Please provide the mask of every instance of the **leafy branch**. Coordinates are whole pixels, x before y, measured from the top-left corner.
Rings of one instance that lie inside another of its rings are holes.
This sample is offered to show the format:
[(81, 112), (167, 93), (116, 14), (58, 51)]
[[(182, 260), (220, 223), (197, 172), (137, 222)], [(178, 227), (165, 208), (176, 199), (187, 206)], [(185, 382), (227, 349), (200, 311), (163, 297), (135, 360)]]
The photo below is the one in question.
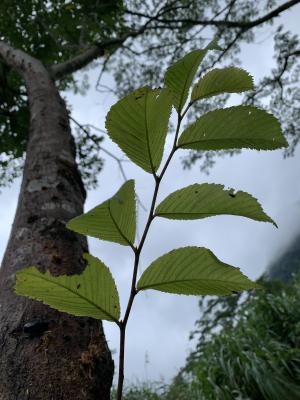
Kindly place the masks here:
[(137, 281), (137, 275), (139, 264), (140, 256), (148, 233), (152, 222), (155, 217), (154, 211), (161, 181), (174, 154), (177, 149), (177, 140), (182, 120), (189, 107), (188, 105), (183, 114), (178, 116), (177, 126), (172, 149), (165, 163), (161, 173), (157, 176), (155, 172), (153, 174), (155, 181), (155, 186), (152, 198), (151, 205), (147, 221), (138, 247), (134, 248), (134, 265), (132, 277), (131, 288), (130, 294), (125, 314), (123, 320), (120, 321), (120, 344), (119, 367), (119, 375), (117, 391), (117, 398), (122, 399), (123, 384), (124, 378), (125, 343), (126, 327), (133, 303), (134, 299), (138, 292), (136, 285)]
[[(146, 86), (134, 91), (112, 106), (106, 118), (106, 128), (110, 137), (134, 163), (153, 176), (155, 184), (148, 216), (140, 241), (136, 245), (136, 197), (133, 180), (127, 180), (116, 194), (91, 210), (69, 221), (66, 227), (75, 232), (130, 247), (134, 255), (130, 293), (123, 318), (120, 317), (119, 295), (112, 275), (103, 262), (92, 256), (86, 254), (87, 267), (81, 275), (53, 277), (47, 272), (43, 275), (35, 266), (17, 272), (16, 293), (39, 300), (61, 311), (76, 315), (83, 315), (115, 322), (120, 330), (119, 371), (117, 393), (117, 400), (122, 400), (124, 376), (126, 329), (136, 295), (141, 291), (151, 289), (169, 293), (191, 295), (223, 295), (261, 287), (249, 279), (237, 268), (222, 262), (208, 249), (200, 247), (189, 247), (179, 248), (161, 256), (152, 262), (137, 281), (137, 276), (141, 254), (154, 218), (186, 220), (200, 219), (220, 215), (236, 215), (277, 225), (265, 212), (257, 200), (249, 194), (216, 184), (194, 184), (171, 193), (157, 206), (157, 198), (163, 177), (175, 153), (180, 150), (191, 149), (204, 151), (247, 148), (261, 150), (272, 150), (287, 146), (278, 122), (271, 114), (251, 106), (239, 106), (211, 111), (203, 115), (192, 124), (181, 131), (182, 122), (189, 111), (198, 101), (224, 93), (238, 93), (254, 89), (252, 77), (245, 70), (231, 67), (210, 71), (192, 87), (200, 65), (209, 50), (221, 50), (214, 40), (205, 49), (192, 51), (167, 69), (164, 78), (164, 88), (152, 89)], [(177, 111), (177, 121), (173, 143), (165, 162), (161, 165), (172, 107)]]

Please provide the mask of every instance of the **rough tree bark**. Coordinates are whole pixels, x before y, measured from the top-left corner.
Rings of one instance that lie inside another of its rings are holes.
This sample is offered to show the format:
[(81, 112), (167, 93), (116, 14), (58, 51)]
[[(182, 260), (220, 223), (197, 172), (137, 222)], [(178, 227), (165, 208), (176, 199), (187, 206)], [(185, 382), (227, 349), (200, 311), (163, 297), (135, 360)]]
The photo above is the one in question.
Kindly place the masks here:
[(68, 274), (79, 273), (84, 267), (82, 252), (87, 250), (87, 244), (85, 239), (65, 229), (65, 223), (74, 216), (82, 213), (85, 196), (85, 191), (75, 161), (75, 149), (70, 129), (66, 107), (55, 86), (46, 68), (37, 60), (25, 53), (0, 42), (0, 56), (5, 63), (15, 69), (24, 79), (27, 91), (31, 116), (29, 137), (23, 179), (16, 214), (9, 241), (0, 272), (0, 400), (32, 400), (109, 399), (113, 373), (113, 362), (103, 333), (102, 324), (87, 318), (77, 318), (57, 312), (42, 304), (15, 295), (13, 290), (16, 270), (36, 264), (43, 272), (47, 268), (54, 274)]

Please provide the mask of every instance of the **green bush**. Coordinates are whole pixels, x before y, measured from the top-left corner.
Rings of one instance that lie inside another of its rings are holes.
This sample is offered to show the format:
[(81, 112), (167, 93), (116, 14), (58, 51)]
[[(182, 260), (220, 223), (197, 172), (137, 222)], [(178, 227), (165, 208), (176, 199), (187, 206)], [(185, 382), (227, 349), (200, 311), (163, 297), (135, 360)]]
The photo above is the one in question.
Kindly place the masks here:
[[(165, 399), (165, 385), (162, 383), (136, 383), (125, 387), (123, 395), (123, 400), (158, 400)], [(115, 389), (112, 394), (111, 398), (114, 399), (116, 395)]]
[(188, 358), (187, 363), (181, 374), (182, 379), (189, 383), (197, 394), (197, 399), (219, 399), (225, 400), (240, 399), (267, 400), (300, 399), (300, 279), (296, 278), (290, 285), (268, 284), (266, 290), (245, 296), (237, 295), (219, 299), (213, 299), (205, 303), (203, 317), (197, 323), (197, 329), (192, 336), (199, 338), (196, 349)]
[(145, 383), (128, 386), (124, 395), (124, 400), (231, 400), (235, 399), (244, 400), (295, 400), (300, 399), (300, 278), (295, 278), (291, 284), (283, 284), (279, 282), (260, 282), (265, 286), (265, 290), (253, 293), (216, 298), (203, 298), (200, 302), (202, 311), (200, 320), (196, 322), (197, 329), (192, 333), (191, 337), (197, 340), (196, 350), (189, 355), (185, 366), (169, 386), (162, 383)]
[[(199, 400), (197, 394), (192, 385), (179, 375), (174, 379), (172, 384), (168, 385), (163, 382), (147, 382), (132, 384), (124, 388), (123, 400)], [(111, 398), (113, 399), (115, 395), (114, 391)]]

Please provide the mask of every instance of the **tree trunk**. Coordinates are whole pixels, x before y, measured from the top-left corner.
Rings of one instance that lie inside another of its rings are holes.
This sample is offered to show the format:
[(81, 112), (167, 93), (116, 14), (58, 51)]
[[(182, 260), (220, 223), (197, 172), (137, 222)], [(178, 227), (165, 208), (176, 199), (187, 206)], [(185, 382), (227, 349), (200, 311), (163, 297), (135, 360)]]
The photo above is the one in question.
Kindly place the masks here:
[(77, 318), (56, 311), (42, 304), (14, 294), (15, 272), (22, 268), (35, 265), (42, 271), (48, 269), (54, 274), (69, 274), (80, 273), (84, 267), (82, 256), (83, 251), (87, 251), (87, 243), (85, 238), (67, 230), (64, 223), (83, 212), (85, 192), (75, 161), (75, 149), (65, 105), (47, 71), (39, 61), (20, 51), (0, 42), (0, 55), (4, 62), (20, 73), (26, 84), (31, 116), (27, 154), (19, 200), (13, 227), (0, 272), (0, 400), (96, 400), (108, 400), (113, 376), (113, 362), (105, 339), (101, 322), (86, 318)]

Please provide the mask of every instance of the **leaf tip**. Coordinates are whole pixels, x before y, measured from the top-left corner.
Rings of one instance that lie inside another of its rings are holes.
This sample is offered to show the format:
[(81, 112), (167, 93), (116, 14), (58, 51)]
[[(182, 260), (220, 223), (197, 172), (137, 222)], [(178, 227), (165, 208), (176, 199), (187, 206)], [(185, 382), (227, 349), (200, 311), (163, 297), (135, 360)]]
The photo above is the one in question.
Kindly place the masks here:
[(69, 231), (77, 232), (75, 228), (74, 223), (76, 221), (77, 217), (74, 217), (65, 224), (66, 229), (71, 230)]
[(222, 51), (223, 49), (219, 46), (218, 41), (218, 40), (219, 39), (215, 38), (211, 40), (206, 47), (207, 50), (215, 50)]
[(264, 286), (255, 282), (255, 286), (254, 289), (257, 290), (264, 290), (265, 289)]

